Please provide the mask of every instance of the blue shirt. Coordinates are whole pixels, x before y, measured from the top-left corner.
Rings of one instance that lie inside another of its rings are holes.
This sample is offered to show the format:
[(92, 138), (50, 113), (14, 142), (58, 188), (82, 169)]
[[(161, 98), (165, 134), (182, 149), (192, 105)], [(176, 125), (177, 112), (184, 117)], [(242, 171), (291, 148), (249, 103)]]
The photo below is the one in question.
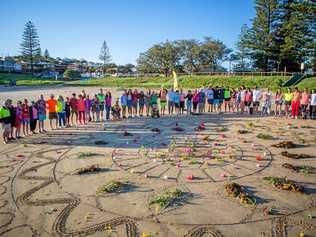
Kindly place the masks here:
[(213, 100), (214, 98), (214, 94), (212, 89), (208, 89), (210, 90), (207, 90), (207, 97), (209, 100)]
[(127, 105), (127, 95), (125, 95), (123, 94), (120, 99), (121, 103), (121, 105)]
[(175, 92), (169, 91), (167, 95), (168, 97), (168, 101), (173, 102), (174, 100)]
[(180, 103), (180, 95), (176, 93), (174, 93), (173, 99), (174, 103), (178, 103), (176, 104)]

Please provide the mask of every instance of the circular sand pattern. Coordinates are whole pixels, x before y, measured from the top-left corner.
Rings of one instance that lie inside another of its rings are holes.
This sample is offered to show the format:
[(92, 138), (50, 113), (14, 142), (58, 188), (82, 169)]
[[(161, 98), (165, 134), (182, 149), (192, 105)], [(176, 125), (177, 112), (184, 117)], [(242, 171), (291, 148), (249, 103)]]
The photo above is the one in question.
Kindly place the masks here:
[(186, 137), (181, 140), (174, 140), (168, 149), (162, 150), (142, 148), (137, 151), (127, 150), (129, 151), (117, 149), (113, 151), (112, 156), (113, 163), (119, 168), (130, 173), (142, 176), (143, 178), (157, 179), (165, 181), (198, 183), (205, 182), (220, 182), (238, 179), (255, 174), (263, 170), (270, 165), (272, 158), (270, 151), (265, 147), (259, 144), (247, 145), (237, 142), (230, 144), (226, 142), (225, 135), (219, 140), (218, 139), (209, 141), (210, 137), (208, 134), (201, 137)]
[[(288, 228), (281, 223), (287, 223), (293, 229), (303, 229), (303, 223), (312, 231), (316, 228), (307, 219), (304, 223), (294, 216), (301, 215), (307, 216), (316, 207), (313, 203), (315, 186), (312, 182), (314, 175), (306, 176), (302, 174), (286, 173), (278, 163), (272, 162), (272, 154), (269, 145), (254, 138), (249, 144), (234, 136), (228, 123), (223, 123), (219, 126), (205, 119), (205, 129), (195, 130), (201, 121), (200, 117), (191, 121), (175, 120), (184, 131), (174, 131), (175, 122), (168, 120), (146, 120), (147, 127), (139, 123), (134, 131), (126, 127), (118, 127), (113, 131), (107, 131), (107, 139), (115, 142), (111, 149), (97, 146), (89, 149), (88, 152), (97, 154), (80, 157), (80, 148), (68, 147), (45, 147), (41, 152), (35, 152), (19, 168), (13, 178), (11, 193), (17, 208), (24, 216), (33, 216), (25, 225), (13, 225), (15, 219), (4, 222), (5, 226), (0, 228), (0, 235), (14, 236), (17, 231), (25, 229), (35, 236), (38, 232), (45, 236), (85, 236), (100, 232), (107, 233), (113, 231), (112, 236), (139, 236), (143, 232), (159, 232), (159, 236), (247, 236), (259, 235), (263, 232), (269, 236), (287, 236)], [(308, 194), (303, 194), (281, 191), (261, 180), (263, 176), (275, 175), (280, 176), (285, 174), (289, 175), (307, 187)], [(149, 204), (153, 197), (163, 194), (166, 188), (178, 188), (191, 195), (180, 204), (157, 211)], [(224, 182), (234, 180), (242, 185), (257, 198), (257, 204), (254, 208), (244, 206), (236, 199), (227, 196), (223, 190)], [(112, 194), (98, 195), (98, 188), (112, 180), (130, 181), (134, 187), (121, 192)], [(133, 145), (124, 150), (119, 146), (125, 139), (135, 139), (136, 134), (141, 128), (145, 132), (138, 135), (147, 142), (135, 150)], [(102, 168), (97, 172), (93, 172), (82, 175), (73, 174), (78, 169), (90, 166), (97, 163)], [(276, 206), (279, 213), (265, 217), (262, 212), (266, 206)], [(94, 135), (91, 131), (89, 135), (84, 134), (79, 139), (90, 138), (84, 145), (90, 144), (90, 139), (99, 139), (99, 134)], [(159, 122), (160, 133), (147, 132), (156, 127), (156, 122)], [(3, 174), (9, 174), (13, 172), (12, 168), (2, 167)], [(41, 225), (35, 221), (47, 218), (47, 224)], [(155, 146), (162, 142), (167, 143), (164, 149)], [(0, 212), (9, 204), (0, 202)], [(131, 136), (122, 136), (124, 130), (133, 134)], [(74, 139), (73, 134), (67, 133), (70, 138)], [(123, 140), (115, 143), (116, 138)], [(127, 121), (131, 124), (135, 121)]]

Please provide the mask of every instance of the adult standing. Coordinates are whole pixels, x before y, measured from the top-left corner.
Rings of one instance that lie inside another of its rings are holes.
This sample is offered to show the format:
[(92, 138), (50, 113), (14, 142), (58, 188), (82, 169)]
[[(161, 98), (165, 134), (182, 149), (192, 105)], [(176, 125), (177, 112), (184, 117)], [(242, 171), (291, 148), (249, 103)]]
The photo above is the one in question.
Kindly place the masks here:
[(206, 94), (208, 105), (208, 112), (213, 112), (214, 97), (214, 93), (212, 88), (213, 87), (209, 86), (206, 92)]
[(301, 106), (300, 106), (301, 108), (302, 118), (305, 119), (307, 118), (307, 113), (308, 107), (310, 100), (310, 95), (307, 89), (304, 89), (304, 90), (301, 96), (301, 100), (300, 102)]
[(71, 124), (73, 127), (74, 123), (74, 117), (75, 115), (75, 119), (76, 123), (74, 124), (78, 124), (78, 99), (76, 98), (76, 94), (74, 93), (73, 92), (72, 97), (70, 100), (71, 116)]
[(163, 115), (165, 115), (165, 112), (167, 100), (167, 93), (168, 93), (167, 89), (162, 89), (159, 94), (160, 102), (160, 107), (162, 116)]
[(171, 91), (168, 91), (167, 95), (168, 101), (168, 111), (169, 115), (173, 113), (174, 107), (174, 99), (175, 93), (173, 89), (169, 90)]
[(4, 145), (8, 143), (11, 130), (11, 123), (10, 104), (10, 100), (6, 100), (4, 103), (4, 104), (0, 110), (0, 122), (2, 125), (2, 133)]
[(127, 93), (125, 89), (124, 91), (120, 98), (120, 101), (122, 109), (122, 116), (124, 120), (126, 117), (127, 100)]
[(106, 116), (106, 120), (110, 120), (110, 115), (112, 103), (112, 97), (111, 92), (108, 91), (105, 96), (105, 106)]
[(38, 114), (39, 129), (39, 133), (43, 133), (46, 132), (45, 127), (44, 129), (46, 117), (46, 102), (43, 95), (40, 95), (40, 97), (38, 101), (37, 100)]
[(257, 86), (253, 89), (252, 93), (253, 95), (252, 100), (254, 112), (257, 113), (259, 112), (260, 101), (261, 97), (261, 92), (258, 88)]
[[(57, 107), (57, 101), (55, 99), (53, 94), (52, 94), (47, 102), (47, 105), (49, 114), (48, 118), (49, 116), (50, 127), (52, 130), (57, 129), (58, 125)], [(53, 125), (53, 124), (53, 120), (55, 120), (55, 129)]]
[(310, 118), (314, 120), (316, 119), (316, 91), (314, 90), (313, 89), (311, 95), (310, 110)]
[(63, 97), (61, 95), (58, 97), (57, 104), (57, 109), (58, 119), (59, 127), (66, 127), (66, 105)]
[(33, 102), (32, 100), (31, 105), (29, 108), (30, 118), (30, 131), (33, 133), (31, 134), (36, 134), (36, 129), (38, 118), (38, 109), (36, 104), (34, 100)]
[(296, 87), (293, 93), (293, 97), (291, 105), (292, 111), (292, 118), (298, 119), (299, 111), (300, 106), (301, 94), (298, 89), (297, 87)]

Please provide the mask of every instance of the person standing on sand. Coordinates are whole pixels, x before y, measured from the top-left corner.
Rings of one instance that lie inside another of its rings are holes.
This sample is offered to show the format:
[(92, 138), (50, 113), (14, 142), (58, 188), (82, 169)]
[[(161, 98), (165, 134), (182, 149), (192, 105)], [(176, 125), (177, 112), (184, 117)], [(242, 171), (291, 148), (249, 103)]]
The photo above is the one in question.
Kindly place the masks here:
[(33, 102), (32, 100), (31, 105), (29, 108), (30, 120), (30, 129), (32, 133), (33, 134), (37, 134), (35, 130), (36, 130), (37, 123), (38, 117), (38, 109), (36, 104), (34, 100)]
[(83, 97), (80, 93), (79, 98), (77, 102), (77, 106), (79, 119), (79, 123), (82, 125), (85, 124), (85, 102)]
[(173, 113), (174, 107), (174, 99), (175, 93), (173, 89), (172, 89), (167, 93), (168, 101), (168, 111), (169, 115)]
[(293, 94), (290, 88), (288, 88), (286, 93), (284, 94), (285, 106), (285, 113), (288, 118), (290, 115), (290, 110), (293, 97)]
[(110, 120), (110, 115), (112, 104), (112, 97), (111, 92), (108, 91), (106, 94), (105, 99), (105, 104), (106, 116), (106, 120)]
[(28, 136), (29, 134), (29, 125), (30, 121), (29, 112), (28, 100), (26, 99), (24, 99), (24, 103), (22, 105), (22, 114), (23, 122), (22, 120), (23, 134), (24, 136)]
[(18, 139), (22, 138), (21, 135), (21, 124), (23, 119), (22, 116), (22, 102), (20, 101), (18, 101), (17, 104), (15, 112), (16, 112), (15, 119), (15, 126), (16, 130), (15, 131), (15, 135), (16, 139)]
[(311, 95), (310, 110), (310, 118), (314, 120), (316, 119), (316, 91), (314, 90), (313, 89)]
[(165, 115), (165, 112), (167, 100), (167, 93), (168, 93), (167, 89), (162, 89), (159, 94), (160, 102), (160, 107), (162, 116), (163, 115)]
[(9, 106), (11, 117), (11, 128), (9, 140), (17, 140), (14, 137), (15, 121), (16, 113), (16, 109), (12, 103), (12, 100), (8, 100), (10, 101), (10, 108)]
[[(51, 130), (57, 129), (58, 128), (58, 124), (57, 107), (57, 102), (54, 98), (54, 95), (52, 94), (47, 102), (47, 106), (49, 113), (49, 118), (50, 126)], [(53, 124), (53, 120), (55, 120), (55, 129), (53, 125)]]
[(58, 97), (57, 104), (57, 109), (58, 119), (59, 127), (66, 127), (66, 115), (65, 106), (65, 102), (62, 96), (61, 95)]
[(292, 111), (292, 118), (298, 119), (299, 114), (300, 102), (301, 98), (301, 94), (298, 89), (297, 87), (296, 87), (293, 93), (293, 97), (291, 105)]
[(192, 112), (192, 100), (193, 96), (191, 90), (188, 90), (188, 92), (185, 98), (188, 100), (186, 102), (187, 106), (186, 104), (187, 108), (187, 113), (189, 116)]
[(70, 98), (68, 97), (66, 97), (65, 107), (65, 111), (66, 125), (67, 128), (70, 127), (70, 119), (71, 111), (70, 102)]
[[(70, 100), (71, 116), (71, 124), (72, 126), (76, 124), (78, 124), (78, 107), (77, 109), (78, 103), (78, 99), (76, 98), (76, 94), (74, 93), (73, 92), (72, 97)], [(75, 119), (76, 123), (74, 124), (73, 118), (75, 115)]]
[(43, 95), (40, 95), (40, 97), (38, 101), (37, 100), (38, 112), (39, 129), (39, 133), (43, 133), (47, 131), (44, 128), (44, 122), (46, 119), (46, 102)]
[(105, 95), (102, 88), (101, 88), (99, 93), (97, 95), (99, 103), (100, 118), (102, 122), (104, 118), (103, 115), (104, 117), (105, 103)]
[(253, 97), (252, 95), (252, 101), (253, 105), (254, 113), (257, 113), (255, 114), (259, 113), (260, 102), (261, 96), (261, 92), (258, 88), (257, 86), (253, 89), (252, 93)]
[(280, 89), (277, 89), (275, 96), (275, 116), (281, 116), (282, 110), (282, 103), (283, 95)]
[(124, 91), (120, 98), (120, 101), (122, 109), (122, 118), (125, 119), (126, 117), (127, 100), (127, 97), (126, 90), (124, 90)]
[(6, 100), (4, 103), (4, 104), (0, 110), (0, 122), (2, 125), (2, 135), (4, 143), (5, 144), (7, 144), (8, 143), (11, 130), (11, 123), (10, 104), (10, 100)]
[(307, 119), (307, 113), (308, 107), (310, 100), (310, 95), (307, 89), (304, 89), (304, 90), (301, 96), (301, 102), (300, 100), (301, 107), (300, 105), (301, 109), (302, 117), (303, 119)]

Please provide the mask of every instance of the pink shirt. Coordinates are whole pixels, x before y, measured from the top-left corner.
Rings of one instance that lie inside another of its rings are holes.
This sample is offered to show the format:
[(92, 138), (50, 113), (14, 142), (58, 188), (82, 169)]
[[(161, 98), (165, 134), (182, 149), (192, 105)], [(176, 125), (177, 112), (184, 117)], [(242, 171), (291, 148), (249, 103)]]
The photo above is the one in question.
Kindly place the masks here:
[(309, 94), (304, 92), (302, 93), (301, 104), (306, 105), (309, 103)]

